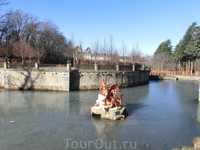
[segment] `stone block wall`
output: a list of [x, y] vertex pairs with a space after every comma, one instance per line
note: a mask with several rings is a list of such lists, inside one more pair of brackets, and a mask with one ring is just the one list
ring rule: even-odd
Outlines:
[[57, 71], [59, 70], [53, 71], [54, 70], [50, 71], [30, 70], [21, 70], [7, 69], [3, 69], [1, 70], [0, 71], [0, 79], [2, 79], [1, 83], [0, 81], [0, 86], [5, 88], [8, 89], [26, 89], [45, 90], [54, 90], [65, 91], [69, 91], [69, 72], [65, 71]]
[[102, 80], [103, 79], [105, 80], [108, 86], [112, 84], [116, 84], [120, 87], [129, 87], [142, 84], [148, 83], [149, 79], [149, 71], [125, 71], [127, 72], [121, 71], [72, 71], [70, 75], [71, 76], [70, 81], [70, 89], [73, 90], [82, 90], [99, 89], [99, 84]]
[[3, 88], [4, 86], [4, 69], [0, 69], [0, 88]]
[[99, 83], [104, 79], [109, 87], [112, 84], [116, 84], [120, 87], [129, 87], [142, 84], [148, 83], [149, 79], [149, 72], [147, 71], [92, 71], [90, 70], [86, 71], [82, 71], [74, 70], [70, 72], [65, 70], [35, 70], [26, 70], [6, 69], [0, 69], [0, 87], [8, 89], [24, 89], [47, 90], [57, 90], [61, 91], [80, 90], [86, 90], [99, 89]]

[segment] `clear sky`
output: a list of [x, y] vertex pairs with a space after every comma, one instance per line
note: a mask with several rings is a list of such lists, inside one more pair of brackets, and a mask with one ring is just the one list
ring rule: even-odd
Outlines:
[[11, 3], [5, 8], [15, 10], [19, 9], [26, 13], [29, 13], [38, 17], [40, 21], [44, 21], [46, 19], [51, 20], [58, 26], [60, 31], [64, 34], [67, 39], [70, 39], [74, 34], [74, 39], [78, 45], [81, 40], [84, 48], [89, 47], [98, 39], [103, 44], [105, 37], [108, 41], [110, 35], [113, 35], [115, 46], [120, 48], [123, 40], [128, 49], [130, 50], [138, 44], [142, 52], [148, 54], [153, 54], [160, 43], [168, 39], [171, 39], [173, 48], [178, 43], [185, 33], [189, 25], [196, 21], [198, 26], [200, 23], [200, 0], [6, 0]]

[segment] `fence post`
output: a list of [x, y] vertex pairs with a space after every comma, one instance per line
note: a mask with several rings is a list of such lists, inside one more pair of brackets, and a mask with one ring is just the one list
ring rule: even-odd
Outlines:
[[135, 71], [135, 64], [133, 63], [132, 67], [132, 71]]
[[116, 71], [119, 71], [119, 66], [117, 62], [116, 67]]
[[199, 82], [199, 96], [198, 100], [200, 101], [200, 79]]
[[67, 66], [67, 71], [71, 71], [71, 63], [68, 63]]
[[98, 69], [98, 65], [95, 61], [94, 66], [94, 70], [97, 71]]
[[4, 69], [7, 69], [8, 67], [7, 62], [4, 62]]
[[35, 67], [38, 71], [39, 69], [39, 65], [36, 61], [35, 66]]
[[190, 69], [191, 73], [191, 77], [193, 74], [193, 62], [191, 62], [191, 71]]

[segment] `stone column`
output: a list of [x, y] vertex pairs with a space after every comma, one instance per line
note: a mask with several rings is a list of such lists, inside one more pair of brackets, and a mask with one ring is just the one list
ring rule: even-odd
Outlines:
[[181, 71], [181, 66], [180, 61], [179, 59], [178, 66], [178, 71]]
[[8, 67], [7, 62], [4, 62], [4, 69], [7, 69]]
[[132, 69], [132, 71], [135, 71], [135, 64], [133, 64]]
[[145, 65], [143, 64], [141, 68], [142, 71], [145, 71]]
[[193, 62], [191, 62], [191, 68], [190, 73], [191, 71], [191, 77], [193, 74]]
[[117, 62], [116, 67], [116, 71], [119, 71], [119, 66]]
[[67, 71], [71, 71], [71, 64], [69, 62], [67, 65]]
[[197, 114], [197, 119], [199, 123], [200, 121], [200, 103], [198, 103]]
[[198, 100], [200, 101], [200, 79], [199, 82], [199, 96]]
[[94, 66], [94, 70], [97, 71], [98, 69], [98, 65], [95, 61]]
[[36, 61], [35, 66], [35, 67], [38, 71], [39, 69], [39, 65]]

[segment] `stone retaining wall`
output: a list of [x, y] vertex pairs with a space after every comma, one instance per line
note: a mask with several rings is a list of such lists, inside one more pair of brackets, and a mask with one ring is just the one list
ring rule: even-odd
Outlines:
[[41, 70], [33, 69], [35, 70], [30, 70], [4, 69], [0, 69], [0, 87], [8, 89], [24, 89], [47, 90], [57, 90], [61, 91], [80, 90], [84, 90], [99, 89], [99, 82], [101, 82], [103, 78], [107, 83], [108, 86], [112, 84], [116, 84], [120, 87], [128, 87], [143, 84], [148, 83], [149, 79], [149, 72], [147, 71], [80, 71], [74, 70], [70, 72], [65, 70]]
[[177, 75], [162, 75], [164, 76], [158, 75], [150, 75], [149, 78], [150, 76], [150, 80], [195, 80], [199, 81], [200, 80], [200, 76], [191, 76]]
[[57, 71], [52, 70], [50, 71], [44, 70], [46, 71], [34, 70], [25, 70], [7, 69], [1, 69], [0, 72], [0, 79], [1, 79], [0, 83], [0, 87], [3, 87], [7, 89], [26, 89], [45, 90], [54, 90], [65, 91], [69, 91], [69, 72], [65, 71], [66, 72], [62, 71], [55, 70]]
[[99, 89], [99, 84], [102, 80], [103, 79], [105, 80], [107, 85], [116, 84], [120, 87], [129, 87], [137, 85], [144, 84], [148, 83], [149, 79], [149, 71], [72, 71], [70, 75], [71, 76], [70, 81], [70, 89], [73, 90], [82, 90]]
[[4, 86], [4, 69], [0, 69], [0, 88], [3, 88]]

